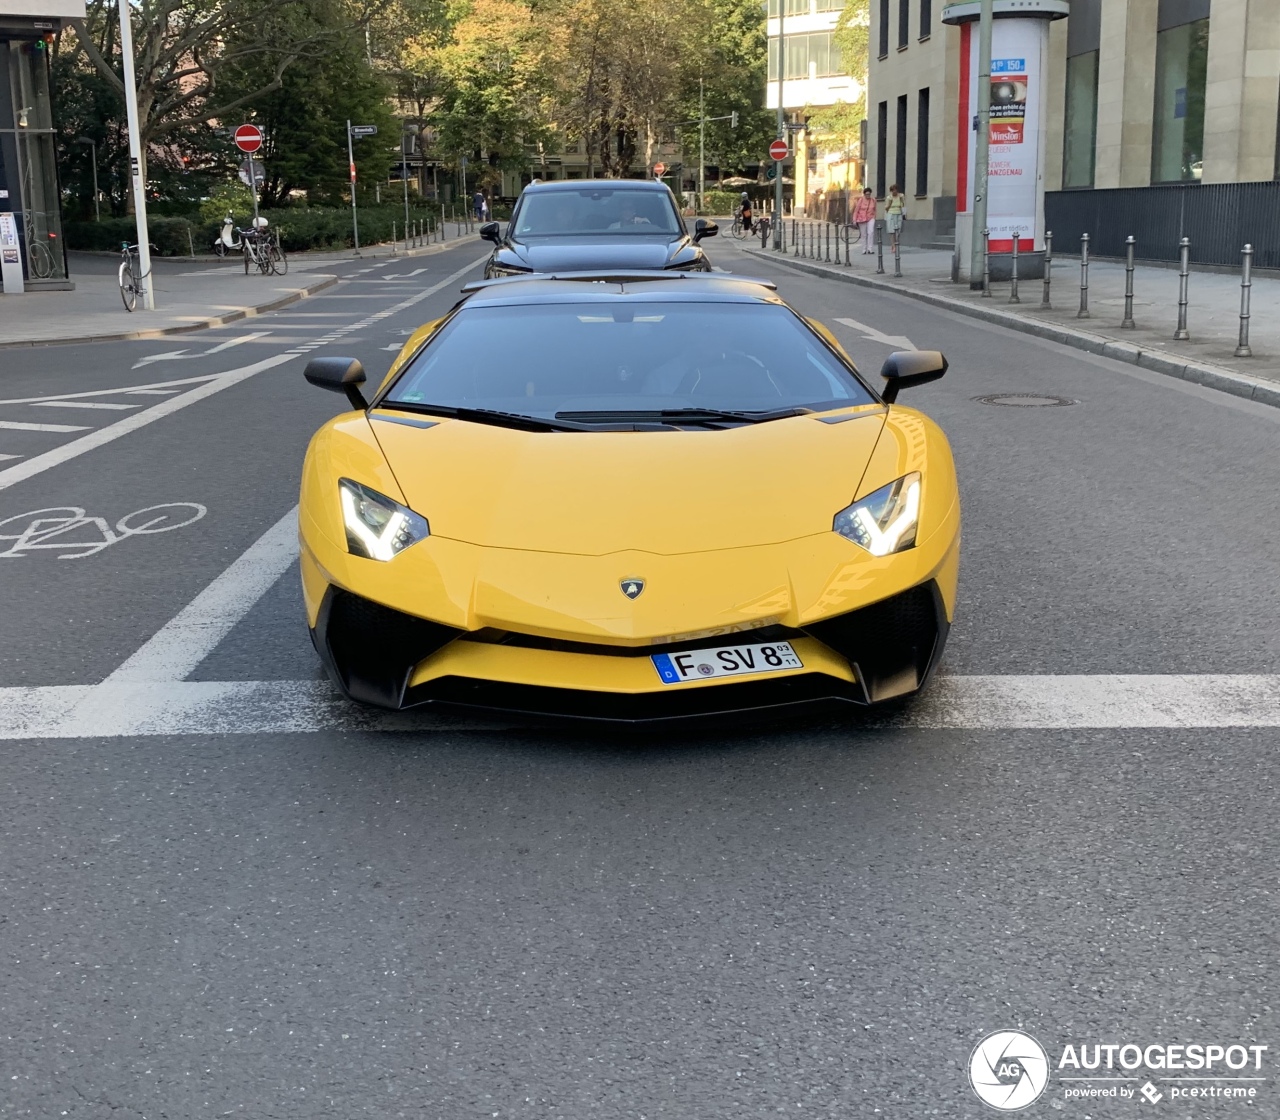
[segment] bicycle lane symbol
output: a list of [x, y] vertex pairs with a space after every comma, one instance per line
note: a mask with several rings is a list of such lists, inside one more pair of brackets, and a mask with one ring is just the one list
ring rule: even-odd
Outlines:
[[132, 536], [166, 532], [188, 526], [207, 515], [207, 508], [199, 503], [177, 502], [147, 507], [126, 515], [112, 525], [102, 517], [88, 516], [82, 507], [50, 507], [12, 516], [0, 521], [0, 549], [0, 558], [18, 558], [42, 551], [60, 552], [56, 559], [78, 559], [93, 555]]

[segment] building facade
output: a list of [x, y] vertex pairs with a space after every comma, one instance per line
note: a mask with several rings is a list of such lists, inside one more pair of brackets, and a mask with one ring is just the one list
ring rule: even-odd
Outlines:
[[25, 289], [69, 288], [65, 252], [63, 246], [59, 180], [55, 158], [54, 126], [49, 85], [49, 46], [65, 22], [86, 16], [83, 0], [0, 0], [0, 215], [12, 215], [3, 221], [16, 233], [16, 245], [5, 244], [5, 253], [19, 253]]
[[[864, 94], [860, 81], [849, 73], [834, 37], [835, 27], [846, 5], [845, 0], [769, 0], [767, 29], [769, 58], [765, 106], [776, 111], [780, 100], [789, 123], [804, 124], [815, 110], [831, 107], [840, 102], [854, 103]], [[792, 131], [795, 208], [802, 213], [829, 213], [828, 200], [841, 199], [861, 182], [861, 162], [852, 146], [806, 128]]]
[[[1054, 211], [1054, 192], [1165, 188], [1152, 197], [1165, 207], [1179, 194], [1206, 185], [1280, 180], [1276, 141], [1280, 125], [1280, 0], [1213, 0], [1165, 0], [1071, 0], [1069, 17], [1050, 24], [1044, 91], [1046, 102], [1044, 185]], [[868, 104], [871, 184], [881, 198], [889, 183], [898, 180], [915, 207], [909, 207], [908, 241], [943, 243], [951, 234], [947, 216], [955, 211], [960, 145], [960, 28], [941, 25], [936, 0], [873, 0]], [[1016, 0], [996, 0], [996, 13], [1016, 14]]]

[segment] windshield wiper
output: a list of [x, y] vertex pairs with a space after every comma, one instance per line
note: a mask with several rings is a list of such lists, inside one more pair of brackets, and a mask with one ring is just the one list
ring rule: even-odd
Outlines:
[[592, 431], [594, 426], [490, 409], [464, 407], [385, 400], [378, 402], [377, 407], [408, 412], [447, 417], [467, 421], [528, 431]]
[[706, 424], [724, 422], [751, 424], [810, 414], [811, 410], [802, 406], [764, 411], [731, 410], [708, 408], [691, 408], [652, 410], [588, 411], [562, 411], [555, 414], [558, 420], [588, 424], [615, 422], [655, 422], [663, 424]]

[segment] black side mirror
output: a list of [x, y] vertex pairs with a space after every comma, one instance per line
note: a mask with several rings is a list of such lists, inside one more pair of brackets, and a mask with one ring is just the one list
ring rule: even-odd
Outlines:
[[501, 240], [499, 223], [495, 222], [488, 222], [480, 226], [478, 231], [481, 238], [492, 242], [498, 244]]
[[695, 232], [693, 236], [693, 241], [697, 243], [704, 238], [718, 235], [718, 225], [715, 221], [706, 219], [698, 218], [695, 224]]
[[309, 383], [328, 390], [345, 394], [352, 407], [362, 411], [368, 408], [368, 404], [358, 386], [365, 382], [366, 376], [361, 362], [353, 358], [343, 357], [316, 357], [309, 360], [304, 370], [304, 377]]
[[934, 350], [917, 350], [892, 352], [882, 366], [881, 375], [887, 382], [880, 395], [886, 403], [894, 403], [900, 390], [940, 379], [948, 370], [948, 362], [941, 352]]

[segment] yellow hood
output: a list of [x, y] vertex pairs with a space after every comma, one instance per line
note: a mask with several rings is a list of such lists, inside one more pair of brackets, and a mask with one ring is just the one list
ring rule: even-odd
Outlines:
[[370, 416], [370, 424], [410, 507], [428, 518], [433, 535], [481, 546], [588, 555], [634, 550], [667, 555], [777, 543], [829, 530], [835, 513], [851, 502], [884, 424], [884, 408], [868, 405], [841, 423], [799, 417], [715, 431], [539, 433], [444, 419], [427, 429]]

